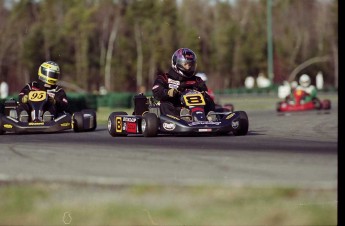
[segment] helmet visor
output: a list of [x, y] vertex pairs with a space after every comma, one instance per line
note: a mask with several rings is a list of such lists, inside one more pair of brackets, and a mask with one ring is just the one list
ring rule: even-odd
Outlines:
[[42, 74], [49, 78], [56, 79], [58, 79], [59, 72], [58, 74], [57, 72], [50, 69], [44, 68], [42, 68]]
[[181, 65], [184, 70], [185, 71], [187, 72], [194, 69], [195, 67], [195, 62], [189, 62], [185, 61], [187, 62], [182, 62]]
[[57, 82], [59, 74], [59, 72], [49, 69], [50, 68], [41, 67], [39, 73], [39, 79], [46, 83], [50, 85], [55, 85]]

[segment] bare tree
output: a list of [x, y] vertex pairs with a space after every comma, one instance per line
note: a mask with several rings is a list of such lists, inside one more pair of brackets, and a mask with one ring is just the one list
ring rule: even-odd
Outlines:
[[104, 82], [105, 80], [105, 87], [108, 91], [112, 90], [111, 83], [111, 70], [113, 53], [114, 45], [119, 27], [120, 23], [120, 18], [118, 17], [114, 17], [113, 25], [111, 31], [106, 52], [105, 72], [104, 77], [105, 77]]

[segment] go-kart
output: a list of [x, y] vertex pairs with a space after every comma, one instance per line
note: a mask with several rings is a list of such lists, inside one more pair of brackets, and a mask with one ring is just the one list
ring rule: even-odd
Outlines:
[[322, 110], [327, 110], [331, 109], [331, 102], [329, 99], [325, 99], [321, 101], [319, 98], [313, 98], [312, 101], [306, 102], [304, 102], [304, 98], [308, 95], [305, 91], [299, 89], [295, 89], [293, 93], [293, 100], [289, 98], [286, 98], [285, 101], [281, 101], [277, 103], [277, 108], [275, 109], [279, 112], [301, 111], [312, 110], [319, 110], [324, 109]]
[[0, 134], [9, 133], [14, 133], [18, 134], [23, 133], [49, 133], [72, 129], [76, 132], [91, 131], [95, 130], [97, 125], [96, 120], [96, 113], [94, 110], [88, 109], [73, 113], [72, 116], [70, 113], [64, 112], [55, 117], [52, 115], [44, 115], [43, 109], [48, 100], [48, 95], [46, 91], [30, 91], [28, 95], [28, 104], [30, 111], [28, 114], [28, 119], [25, 121], [20, 121], [17, 110], [19, 103], [13, 99], [5, 101], [5, 114], [0, 114]]
[[129, 115], [125, 112], [113, 112], [109, 115], [108, 122], [108, 131], [111, 136], [126, 136], [130, 134], [141, 134], [145, 137], [153, 137], [159, 134], [184, 135], [197, 135], [206, 134], [210, 135], [215, 134], [219, 135], [231, 133], [236, 136], [242, 136], [247, 134], [249, 125], [247, 113], [243, 111], [238, 111], [230, 112], [223, 109], [215, 112], [210, 112], [207, 116], [205, 113], [205, 100], [203, 94], [194, 90], [187, 90], [181, 93], [181, 101], [182, 105], [180, 117], [169, 115], [165, 115], [161, 114], [160, 109], [159, 102], [152, 97], [147, 97], [142, 94], [140, 94], [134, 97], [134, 111], [132, 115]]

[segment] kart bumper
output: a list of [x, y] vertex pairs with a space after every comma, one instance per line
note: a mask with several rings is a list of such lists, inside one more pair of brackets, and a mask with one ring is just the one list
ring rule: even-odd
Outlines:
[[72, 128], [71, 118], [71, 114], [65, 114], [56, 119], [52, 121], [46, 122], [21, 122], [15, 119], [8, 116], [2, 116], [1, 121], [1, 127], [0, 129], [5, 132], [14, 133], [45, 133], [56, 132], [64, 130], [67, 130]]
[[160, 121], [160, 130], [159, 128], [160, 133], [171, 134], [204, 134], [202, 133], [209, 134], [223, 134], [228, 133], [238, 128], [239, 124], [237, 121], [230, 121], [228, 120], [224, 121], [208, 122], [210, 121], [194, 122], [188, 122], [181, 120], [172, 120], [168, 117], [164, 116], [161, 116]]

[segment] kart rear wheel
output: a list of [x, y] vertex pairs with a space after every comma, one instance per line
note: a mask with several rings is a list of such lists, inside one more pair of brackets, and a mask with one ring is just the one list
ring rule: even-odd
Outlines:
[[143, 115], [141, 125], [142, 132], [145, 137], [152, 137], [157, 136], [159, 124], [159, 120], [156, 114], [152, 113], [147, 113]]
[[322, 108], [322, 109], [327, 110], [331, 109], [331, 101], [328, 99], [324, 99], [326, 100], [323, 100], [321, 104]]
[[83, 131], [84, 125], [83, 115], [82, 112], [75, 112], [73, 115], [72, 124], [73, 122], [73, 129], [75, 132], [79, 132]]
[[108, 118], [108, 126], [107, 126], [109, 134], [113, 137], [120, 136], [127, 136], [127, 134], [126, 133], [122, 133], [116, 132], [117, 125], [115, 119], [117, 115], [128, 115], [127, 112], [114, 112], [110, 114]]
[[95, 130], [97, 126], [96, 113], [94, 110], [90, 109], [86, 109], [81, 111], [83, 115], [84, 120], [85, 119], [85, 115], [89, 115], [91, 121], [86, 121], [89, 122], [89, 128], [83, 130], [86, 131], [93, 131]]
[[242, 136], [247, 134], [248, 133], [249, 123], [248, 117], [246, 113], [247, 112], [242, 111], [238, 111], [239, 115], [239, 127], [232, 133], [236, 136]]

